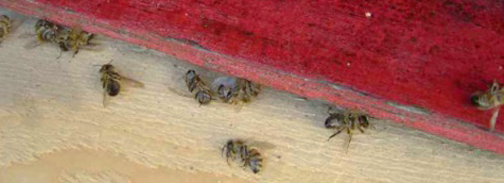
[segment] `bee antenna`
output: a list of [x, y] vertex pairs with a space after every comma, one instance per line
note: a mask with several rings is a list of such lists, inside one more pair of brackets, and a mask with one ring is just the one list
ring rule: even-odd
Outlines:
[[[112, 59], [106, 64], [111, 64], [113, 61], [113, 59]], [[104, 65], [93, 64], [95, 65], [92, 66], [100, 66], [100, 67]]]

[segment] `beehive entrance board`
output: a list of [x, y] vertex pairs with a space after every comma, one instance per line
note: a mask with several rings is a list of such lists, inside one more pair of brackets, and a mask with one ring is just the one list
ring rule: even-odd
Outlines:
[[[485, 90], [488, 84], [494, 79], [504, 82], [503, 68], [504, 64], [504, 14], [502, 1], [429, 1], [425, 2], [411, 1], [398, 2], [332, 1], [253, 1], [202, 0], [198, 1], [86, 0], [67, 1], [63, 0], [0, 0], [0, 4], [10, 9], [26, 14], [52, 20], [65, 25], [80, 25], [88, 31], [107, 35], [168, 53], [200, 66], [241, 77], [307, 97], [327, 100], [349, 108], [359, 108], [375, 116], [396, 121], [415, 128], [504, 154], [504, 140], [496, 134], [504, 132], [504, 123], [498, 123], [494, 133], [485, 132], [491, 113], [480, 111], [470, 105], [468, 98], [475, 90]], [[497, 120], [504, 121], [504, 114]]]

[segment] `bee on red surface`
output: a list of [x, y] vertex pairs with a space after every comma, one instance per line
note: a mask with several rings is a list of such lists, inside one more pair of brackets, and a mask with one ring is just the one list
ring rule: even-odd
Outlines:
[[476, 106], [481, 110], [492, 110], [493, 108], [493, 113], [490, 122], [490, 131], [494, 130], [497, 119], [500, 109], [500, 108], [504, 103], [504, 87], [502, 87], [498, 84], [496, 80], [494, 80], [494, 81], [490, 88], [485, 92], [481, 92], [479, 91], [474, 94], [471, 98], [472, 103]]

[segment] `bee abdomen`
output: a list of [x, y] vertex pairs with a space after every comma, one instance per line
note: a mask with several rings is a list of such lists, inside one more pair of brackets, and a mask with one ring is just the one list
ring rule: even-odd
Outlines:
[[249, 152], [249, 163], [248, 161], [251, 171], [256, 174], [262, 169], [262, 165], [263, 159], [261, 155], [257, 149], [252, 148]]
[[201, 90], [196, 93], [195, 97], [201, 105], [202, 104], [208, 104], [212, 99], [212, 97], [209, 92], [208, 92], [204, 90]]
[[46, 42], [50, 42], [54, 40], [56, 35], [55, 31], [50, 29], [42, 29], [44, 30], [40, 30], [40, 33], [36, 35], [40, 41]]
[[120, 86], [119, 82], [118, 82], [115, 80], [111, 79], [108, 81], [109, 83], [107, 87], [107, 92], [109, 96], [115, 96], [119, 94], [120, 90]]
[[185, 77], [185, 81], [188, 88], [189, 92], [192, 92], [196, 87], [196, 80], [197, 80], [196, 78], [198, 77], [195, 71], [194, 70], [190, 70], [186, 73]]

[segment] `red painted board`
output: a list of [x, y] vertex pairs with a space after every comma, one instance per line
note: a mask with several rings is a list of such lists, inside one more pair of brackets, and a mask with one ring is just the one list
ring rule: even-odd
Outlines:
[[[495, 78], [504, 84], [504, 6], [502, 1], [442, 0], [418, 1], [414, 0], [393, 1], [389, 0], [316, 1], [310, 0], [260, 0], [254, 1], [234, 0], [16, 0], [0, 0], [0, 5], [22, 13], [52, 20], [65, 25], [80, 25], [86, 30], [107, 35], [168, 53], [195, 64], [218, 71], [250, 79], [257, 82], [311, 98], [324, 99], [346, 107], [362, 109], [378, 117], [390, 119], [418, 129], [504, 154], [504, 138], [497, 134], [504, 132], [504, 115], [500, 116], [494, 133], [485, 131], [492, 113], [479, 110], [470, 105], [469, 98], [475, 90], [484, 90]], [[370, 18], [364, 15], [370, 11]]]

